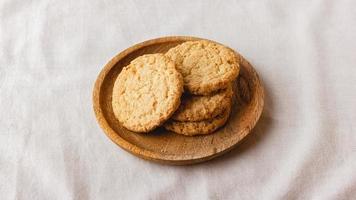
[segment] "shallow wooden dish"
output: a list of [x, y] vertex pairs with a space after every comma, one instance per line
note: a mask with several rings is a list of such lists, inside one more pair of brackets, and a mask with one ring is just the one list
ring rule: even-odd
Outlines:
[[163, 163], [180, 165], [187, 164], [191, 164], [205, 161], [221, 155], [234, 147], [247, 135], [248, 135], [257, 122], [262, 112], [264, 103], [264, 91], [260, 81], [256, 72], [250, 64], [240, 55], [241, 67], [240, 74], [236, 81], [236, 99], [229, 119], [226, 125], [219, 129], [214, 134], [191, 137], [180, 135], [167, 131], [163, 128], [159, 128], [148, 134], [137, 133], [129, 131], [121, 126], [114, 116], [111, 103], [113, 85], [116, 78], [122, 68], [135, 58], [141, 55], [151, 53], [164, 53], [169, 49], [183, 42], [191, 40], [198, 40], [202, 38], [176, 36], [174, 37], [167, 37], [150, 40], [133, 46], [116, 55], [112, 60], [107, 63], [99, 75], [96, 81], [93, 93], [93, 101], [96, 117], [101, 127], [109, 138], [118, 145], [127, 151], [142, 158]]

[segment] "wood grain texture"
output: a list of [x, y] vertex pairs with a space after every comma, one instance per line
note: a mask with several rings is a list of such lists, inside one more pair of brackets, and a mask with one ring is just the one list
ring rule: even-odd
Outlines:
[[120, 72], [122, 68], [135, 58], [141, 55], [151, 53], [164, 53], [169, 49], [185, 41], [198, 40], [202, 38], [179, 36], [171, 36], [150, 40], [140, 43], [129, 48], [120, 53], [107, 63], [99, 75], [94, 86], [93, 97], [93, 101], [94, 111], [99, 124], [106, 134], [112, 141], [125, 150], [135, 155], [148, 160], [156, 161], [162, 163], [179, 165], [199, 163], [216, 157], [228, 151], [238, 144], [245, 136], [249, 134], [257, 122], [262, 112], [264, 104], [264, 90], [256, 72], [250, 64], [250, 63], [237, 53], [240, 59], [241, 67], [239, 76], [235, 82], [235, 100], [230, 117], [226, 125], [219, 129], [214, 134], [190, 137], [176, 134], [168, 131], [163, 128], [159, 128], [149, 133], [145, 134], [132, 132], [122, 127], [114, 116], [112, 106], [112, 91], [115, 79]]

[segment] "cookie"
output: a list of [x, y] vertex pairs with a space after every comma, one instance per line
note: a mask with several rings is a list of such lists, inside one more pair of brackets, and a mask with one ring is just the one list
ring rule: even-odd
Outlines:
[[166, 54], [169, 57], [174, 61], [178, 70], [183, 76], [185, 90], [193, 94], [202, 95], [206, 95], [213, 92], [227, 87], [229, 83], [235, 79], [238, 75], [240, 67], [238, 61], [238, 59], [234, 51], [222, 45], [204, 40], [197, 41], [191, 41], [183, 43], [169, 50]]
[[226, 123], [230, 114], [231, 107], [228, 107], [224, 112], [214, 118], [197, 122], [182, 122], [171, 120], [170, 120], [164, 124], [164, 127], [168, 130], [176, 133], [185, 135], [189, 136], [205, 134], [208, 134], [213, 132]]
[[112, 99], [112, 105], [115, 116], [126, 129], [137, 132], [149, 132], [167, 120], [176, 110], [180, 104], [180, 100], [183, 90], [183, 80], [181, 74], [176, 70], [174, 62], [164, 55], [162, 54], [147, 54], [134, 59], [128, 66], [124, 67], [114, 83]]
[[215, 117], [220, 114], [231, 105], [231, 101], [233, 93], [231, 83], [227, 88], [208, 96], [184, 94], [181, 99], [181, 104], [177, 110], [172, 117], [173, 120], [180, 121], [200, 121], [210, 119]]

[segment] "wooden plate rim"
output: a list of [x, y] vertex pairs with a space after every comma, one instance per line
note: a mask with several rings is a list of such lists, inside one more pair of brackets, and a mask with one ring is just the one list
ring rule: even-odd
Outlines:
[[[240, 143], [242, 139], [238, 141], [230, 146], [218, 152], [211, 153], [204, 156], [200, 157], [185, 159], [178, 158], [159, 152], [147, 150], [127, 141], [112, 129], [110, 125], [106, 119], [101, 108], [100, 102], [100, 98], [101, 88], [106, 76], [115, 65], [120, 60], [128, 55], [133, 52], [144, 47], [159, 43], [165, 43], [170, 41], [174, 42], [178, 41], [201, 40], [209, 40], [202, 38], [187, 36], [167, 36], [144, 41], [140, 43], [134, 45], [124, 50], [112, 58], [104, 67], [99, 74], [94, 84], [92, 100], [93, 100], [93, 107], [96, 118], [100, 126], [104, 131], [105, 134], [116, 144], [128, 152], [133, 154], [141, 158], [148, 160], [152, 160], [160, 163], [178, 165], [193, 164], [209, 160], [216, 157], [221, 155], [227, 152]], [[252, 124], [251, 122], [251, 130], [242, 137], [243, 138], [247, 136], [252, 129], [256, 124], [262, 113], [264, 105], [264, 89], [258, 75], [253, 67], [249, 63], [249, 66], [260, 87], [261, 91], [260, 103], [261, 109], [259, 109], [256, 118]], [[248, 62], [245, 58], [244, 60]]]

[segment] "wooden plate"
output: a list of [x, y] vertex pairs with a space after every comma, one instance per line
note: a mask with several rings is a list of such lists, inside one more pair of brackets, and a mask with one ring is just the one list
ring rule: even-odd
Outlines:
[[142, 158], [163, 163], [180, 165], [185, 164], [192, 164], [208, 160], [223, 154], [234, 147], [248, 134], [255, 125], [259, 118], [262, 112], [264, 103], [264, 93], [263, 88], [256, 72], [253, 68], [243, 57], [239, 55], [242, 64], [239, 76], [236, 81], [236, 100], [229, 119], [226, 125], [218, 130], [213, 134], [200, 136], [190, 137], [180, 135], [167, 131], [163, 128], [159, 128], [147, 134], [136, 133], [129, 131], [121, 126], [114, 116], [111, 103], [112, 97], [112, 90], [115, 79], [125, 65], [126, 66], [133, 59], [141, 55], [151, 53], [164, 53], [169, 49], [183, 42], [193, 40], [198, 40], [202, 38], [175, 36], [149, 40], [133, 46], [120, 53], [107, 63], [99, 75], [96, 81], [93, 93], [93, 101], [96, 117], [101, 127], [109, 138], [118, 145], [127, 151]]

